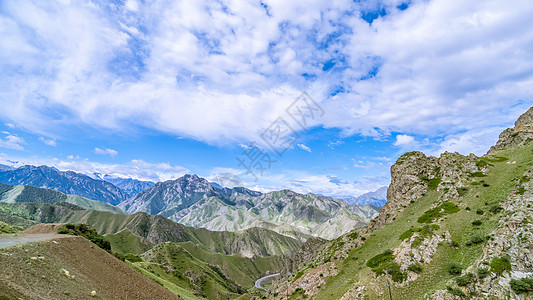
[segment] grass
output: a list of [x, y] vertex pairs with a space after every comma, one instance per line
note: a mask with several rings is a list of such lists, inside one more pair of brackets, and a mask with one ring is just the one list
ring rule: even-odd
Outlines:
[[[481, 185], [473, 186], [455, 203], [470, 207], [472, 211], [462, 210], [443, 216], [439, 216], [440, 231], [450, 231], [451, 239], [461, 244], [465, 244], [476, 231], [484, 237], [495, 229], [500, 216], [501, 209], [500, 202], [504, 200], [515, 187], [515, 182], [533, 163], [533, 145], [511, 148], [500, 151], [497, 157], [492, 156], [481, 159], [482, 165], [488, 167], [484, 180], [486, 186]], [[360, 281], [367, 286], [368, 298], [378, 300], [380, 293], [387, 293], [387, 279], [383, 277], [375, 278], [374, 274], [364, 262], [388, 249], [392, 249], [398, 246], [401, 242], [398, 237], [407, 231], [413, 228], [413, 220], [417, 220], [421, 216], [420, 212], [426, 212], [430, 210], [440, 201], [441, 193], [432, 189], [424, 196], [408, 206], [402, 214], [398, 216], [396, 220], [382, 228], [373, 232], [367, 239], [363, 245], [353, 250], [345, 261], [338, 264], [339, 272], [337, 276], [327, 278], [327, 283], [325, 287], [314, 299], [340, 299], [344, 294], [355, 282]], [[447, 289], [446, 282], [456, 276], [447, 273], [446, 266], [450, 261], [455, 261], [466, 267], [471, 265], [481, 257], [482, 244], [476, 244], [466, 247], [457, 249], [446, 243], [438, 247], [431, 263], [422, 265], [423, 269], [416, 280], [403, 287], [391, 286], [392, 299], [422, 299], [426, 293], [431, 293], [438, 289]], [[478, 210], [491, 212], [483, 215], [483, 223], [473, 229], [472, 222], [479, 218]], [[421, 220], [435, 219], [435, 215], [440, 215], [439, 211], [434, 210]], [[514, 160], [517, 164], [505, 164], [505, 160]]]

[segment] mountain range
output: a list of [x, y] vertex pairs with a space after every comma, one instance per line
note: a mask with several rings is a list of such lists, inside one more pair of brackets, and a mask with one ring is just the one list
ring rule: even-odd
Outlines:
[[46, 166], [36, 166], [27, 165], [14, 169], [0, 169], [0, 183], [11, 185], [27, 185], [37, 187], [57, 190], [66, 194], [78, 195], [89, 199], [116, 205], [128, 198], [128, 194], [125, 191], [106, 181], [94, 179], [86, 175], [70, 171], [59, 171], [58, 169]]
[[356, 197], [345, 197], [344, 199], [348, 204], [353, 205], [372, 205], [378, 207], [382, 207], [387, 201], [387, 192], [388, 186], [383, 186], [376, 190], [371, 192], [366, 193]]
[[364, 226], [371, 219], [377, 215], [378, 209], [373, 206], [351, 206], [341, 200], [310, 194], [301, 194], [288, 190], [277, 191], [263, 194], [259, 192], [240, 187], [234, 188], [220, 188], [213, 185], [205, 179], [201, 178], [196, 175], [186, 175], [178, 179], [157, 183], [135, 196], [119, 204], [119, 207], [129, 213], [142, 211], [152, 214], [158, 214], [185, 225], [219, 231], [234, 231], [254, 227], [266, 227], [283, 234], [299, 231], [307, 235], [311, 235], [329, 239], [334, 238], [356, 227]]

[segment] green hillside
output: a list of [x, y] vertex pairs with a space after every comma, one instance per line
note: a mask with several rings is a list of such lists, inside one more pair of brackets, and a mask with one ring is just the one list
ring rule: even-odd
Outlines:
[[[184, 226], [158, 215], [152, 216], [145, 213], [137, 213], [132, 215], [116, 214], [101, 211], [85, 210], [71, 204], [54, 204], [56, 205], [29, 203], [0, 203], [0, 211], [4, 212], [6, 216], [43, 223], [84, 223], [94, 228], [102, 235], [118, 233], [126, 229], [143, 238], [149, 243], [158, 244], [169, 241], [176, 242], [185, 242], [190, 241], [212, 251], [228, 255], [236, 254], [247, 257], [281, 255], [290, 253], [302, 245], [301, 241], [291, 238], [263, 228], [252, 228], [237, 232], [212, 231]], [[9, 220], [0, 220], [10, 224]]]
[[[396, 166], [404, 169], [394, 176], [413, 178], [408, 168], [416, 167], [420, 178], [414, 182], [404, 181], [398, 183], [404, 193], [403, 199], [408, 199], [406, 203], [388, 203], [381, 212], [380, 217], [366, 229], [345, 236], [328, 244], [319, 255], [297, 274], [288, 278], [286, 282], [275, 287], [268, 296], [275, 298], [276, 294], [288, 289], [295, 299], [310, 295], [315, 299], [334, 299], [363, 297], [367, 299], [389, 299], [388, 284], [392, 299], [424, 299], [429, 295], [443, 295], [450, 299], [455, 295], [468, 295], [475, 298], [498, 284], [490, 284], [488, 279], [497, 281], [500, 277], [515, 268], [524, 264], [523, 259], [513, 248], [522, 249], [525, 245], [514, 246], [508, 239], [516, 235], [515, 230], [524, 234], [529, 231], [533, 189], [529, 184], [533, 162], [533, 143], [506, 148], [480, 158], [449, 154], [443, 155], [440, 159], [419, 157], [416, 164], [406, 161], [421, 155], [416, 153], [407, 153], [398, 160]], [[494, 287], [495, 295], [517, 295], [508, 287], [501, 291]], [[514, 228], [505, 239], [499, 236], [509, 225]], [[500, 271], [496, 268], [508, 260], [509, 264]], [[518, 238], [514, 243], [525, 243], [525, 234], [522, 239]], [[327, 273], [322, 277], [316, 279], [316, 272]], [[417, 199], [416, 195], [420, 187], [424, 190]], [[503, 249], [498, 248], [502, 243], [506, 243]], [[389, 189], [394, 188], [395, 178]], [[326, 272], [333, 263], [331, 272]], [[434, 168], [434, 163], [438, 165], [439, 170]], [[518, 219], [510, 224], [511, 219]]]
[[107, 211], [119, 214], [125, 214], [125, 212], [114, 206], [103, 202], [91, 200], [80, 196], [72, 195], [68, 195], [55, 190], [53, 190], [24, 185], [13, 186], [0, 183], [0, 202], [11, 203], [27, 202], [28, 203], [41, 203], [52, 204], [61, 202], [65, 202], [73, 204], [85, 209], [90, 209], [102, 211]]

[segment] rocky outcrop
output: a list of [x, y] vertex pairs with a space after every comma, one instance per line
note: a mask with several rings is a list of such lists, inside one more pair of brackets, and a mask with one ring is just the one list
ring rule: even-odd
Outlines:
[[500, 135], [497, 144], [491, 147], [487, 154], [493, 154], [497, 151], [505, 148], [524, 145], [533, 139], [533, 106], [525, 113], [520, 116], [515, 123], [515, 125], [513, 128], [509, 128], [503, 131]]
[[[533, 278], [533, 238], [533, 185], [530, 181], [533, 177], [533, 169], [529, 169], [517, 182], [517, 188], [501, 205], [504, 211], [497, 228], [490, 234], [491, 238], [484, 246], [482, 258], [465, 270], [464, 274], [469, 272], [475, 274], [479, 268], [490, 269], [488, 265], [494, 258], [510, 257], [511, 270], [505, 271], [500, 275], [491, 273], [486, 277], [465, 288], [464, 292], [473, 299], [529, 299], [527, 294], [516, 294], [509, 285], [512, 278], [518, 280], [525, 277]], [[454, 299], [452, 295], [441, 292], [435, 294], [431, 299]]]
[[274, 299], [279, 300], [286, 299], [300, 292], [300, 297], [312, 297], [317, 294], [322, 286], [326, 284], [326, 277], [338, 275], [338, 270], [334, 262], [328, 262], [305, 273], [291, 283], [286, 285], [276, 286], [269, 292], [269, 299]]
[[402, 213], [407, 206], [421, 197], [431, 190], [444, 191], [443, 199], [455, 199], [460, 196], [461, 190], [470, 179], [469, 175], [479, 172], [485, 172], [486, 168], [485, 164], [481, 163], [479, 158], [472, 154], [468, 156], [464, 156], [458, 153], [451, 153], [445, 152], [438, 158], [426, 155], [421, 152], [416, 151], [406, 153], [400, 157], [397, 161], [391, 168], [391, 183], [387, 191], [387, 202], [381, 210], [379, 216], [370, 222], [369, 229], [378, 229], [389, 223]]

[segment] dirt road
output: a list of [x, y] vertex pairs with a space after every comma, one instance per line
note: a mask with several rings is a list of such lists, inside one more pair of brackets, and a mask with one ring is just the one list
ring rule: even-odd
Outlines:
[[62, 235], [50, 233], [44, 234], [4, 234], [0, 235], [0, 249], [20, 244], [23, 244], [33, 242], [48, 240], [55, 240], [59, 242], [58, 240], [70, 236], [68, 235]]

